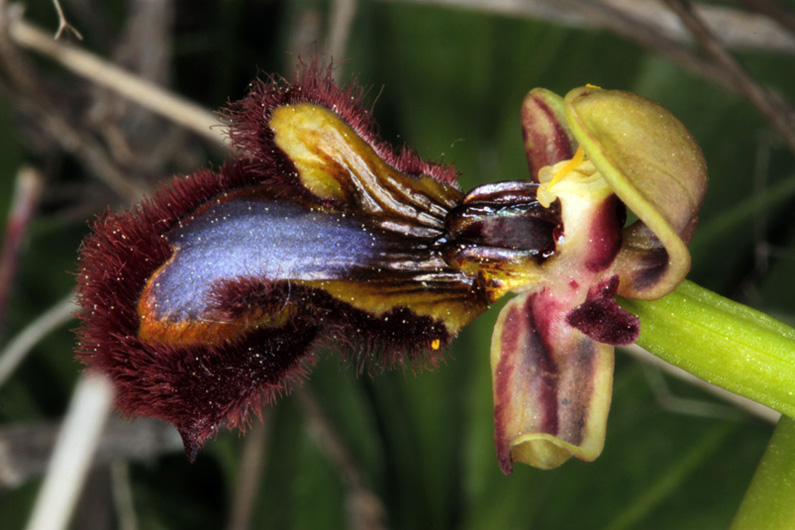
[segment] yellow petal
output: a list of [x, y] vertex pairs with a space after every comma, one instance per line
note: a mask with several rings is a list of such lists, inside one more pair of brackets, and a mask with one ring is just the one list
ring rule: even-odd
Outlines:
[[628, 92], [600, 90], [592, 87], [573, 89], [565, 98], [566, 119], [574, 135], [588, 156], [613, 190], [641, 222], [626, 229], [624, 233], [624, 247], [617, 270], [623, 279], [618, 294], [634, 298], [652, 299], [663, 296], [675, 288], [688, 272], [691, 261], [686, 246], [694, 228], [707, 184], [706, 165], [699, 147], [682, 123], [664, 108], [645, 98]]

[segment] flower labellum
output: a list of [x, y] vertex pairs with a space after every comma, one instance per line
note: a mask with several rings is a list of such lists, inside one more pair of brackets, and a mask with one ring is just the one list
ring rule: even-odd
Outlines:
[[[490, 183], [465, 194], [457, 188], [454, 168], [420, 160], [411, 150], [395, 151], [378, 139], [357, 87], [336, 88], [327, 69], [304, 67], [295, 81], [254, 82], [248, 96], [225, 111], [236, 154], [217, 171], [204, 170], [176, 179], [127, 213], [100, 215], [80, 250], [78, 358], [110, 375], [117, 385], [117, 406], [126, 416], [155, 416], [176, 425], [191, 461], [220, 424], [243, 428], [251, 417], [303, 379], [323, 348], [333, 348], [362, 369], [435, 363], [457, 332], [509, 291], [519, 293], [501, 312], [492, 347], [497, 452], [503, 472], [510, 473], [514, 460], [549, 468], [573, 455], [592, 460], [602, 448], [612, 378], [612, 345], [634, 342], [639, 321], [612, 301], [615, 294], [648, 299], [666, 294], [685, 276], [689, 263], [685, 245], [693, 229], [706, 180], [698, 149], [680, 123], [653, 103], [630, 94], [587, 88], [572, 92], [564, 99], [539, 89], [530, 92], [523, 107], [523, 127], [533, 181]], [[625, 205], [638, 214], [638, 223], [624, 227]]]
[[395, 152], [377, 138], [372, 121], [359, 102], [363, 91], [354, 85], [339, 90], [329, 74], [313, 65], [302, 70], [296, 81], [253, 82], [248, 96], [225, 111], [236, 155], [217, 171], [203, 170], [174, 181], [125, 214], [107, 213], [97, 218], [81, 248], [78, 287], [82, 324], [78, 332], [78, 358], [108, 373], [117, 384], [117, 406], [125, 415], [158, 417], [176, 426], [191, 460], [220, 424], [242, 428], [264, 403], [272, 402], [303, 378], [321, 350], [331, 346], [360, 367], [391, 367], [405, 362], [434, 364], [459, 329], [487, 308], [487, 301], [476, 280], [447, 264], [443, 257], [445, 217], [462, 200], [453, 168], [421, 161], [412, 151]]

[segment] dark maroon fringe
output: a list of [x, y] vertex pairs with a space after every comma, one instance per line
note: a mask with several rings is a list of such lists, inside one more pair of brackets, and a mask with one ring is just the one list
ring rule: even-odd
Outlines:
[[[252, 331], [237, 341], [214, 346], [177, 346], [143, 343], [136, 338], [139, 325], [137, 303], [147, 280], [172, 254], [164, 234], [201, 205], [228, 190], [265, 183], [275, 193], [293, 197], [306, 191], [297, 185], [294, 165], [273, 143], [273, 132], [266, 126], [274, 107], [301, 101], [312, 102], [333, 109], [389, 163], [407, 174], [425, 173], [447, 183], [455, 184], [455, 169], [423, 161], [407, 149], [396, 153], [377, 138], [370, 114], [359, 105], [363, 90], [353, 83], [340, 90], [333, 83], [330, 69], [319, 69], [316, 64], [304, 67], [293, 83], [273, 78], [268, 82], [255, 81], [248, 96], [224, 112], [230, 123], [230, 136], [240, 155], [217, 171], [201, 170], [190, 176], [175, 179], [126, 213], [105, 212], [91, 224], [92, 231], [80, 248], [77, 292], [82, 325], [76, 332], [78, 343], [76, 354], [81, 361], [110, 375], [117, 384], [117, 406], [125, 416], [154, 416], [175, 424], [181, 434], [191, 459], [220, 422], [243, 429], [251, 414], [259, 414], [263, 403], [272, 402], [305, 376], [320, 347], [332, 342], [329, 337], [350, 337], [342, 346], [363, 350], [377, 346], [367, 341], [388, 344], [385, 364], [395, 363], [391, 350], [409, 341], [390, 341], [389, 330], [378, 330], [378, 322], [362, 312], [350, 313], [351, 321], [337, 320], [319, 336], [320, 323], [310, 315], [293, 318], [283, 329]], [[442, 347], [450, 341], [438, 323], [414, 322], [427, 331], [426, 337], [441, 337]], [[225, 307], [229, 312], [243, 312], [247, 303], [257, 303], [254, 299]], [[369, 339], [353, 337], [356, 327], [372, 332]]]
[[260, 175], [276, 167], [279, 178], [295, 179], [295, 170], [290, 161], [280, 152], [273, 152], [273, 132], [267, 125], [274, 109], [284, 105], [305, 102], [316, 103], [331, 109], [359, 134], [385, 161], [403, 173], [414, 176], [428, 174], [440, 181], [453, 185], [457, 184], [458, 174], [453, 166], [437, 164], [423, 160], [409, 147], [405, 146], [398, 152], [380, 139], [370, 111], [361, 105], [366, 91], [354, 81], [341, 89], [336, 86], [332, 78], [333, 66], [322, 68], [314, 63], [303, 66], [293, 83], [273, 75], [267, 82], [257, 80], [252, 82], [248, 95], [221, 113], [231, 125], [229, 135], [235, 148], [242, 154], [250, 158], [250, 165], [246, 169]]
[[[238, 278], [225, 281], [214, 290], [213, 315], [238, 321], [245, 318], [253, 308], [273, 314], [288, 306], [295, 308], [306, 325], [318, 327], [319, 331], [316, 347], [317, 351], [327, 349], [340, 353], [344, 359], [356, 365], [358, 371], [374, 371], [408, 365], [412, 369], [419, 367], [435, 368], [452, 337], [443, 323], [434, 321], [431, 317], [418, 315], [405, 308], [395, 308], [381, 317], [377, 317], [334, 298], [323, 290], [292, 285], [286, 280], [273, 282], [256, 278]], [[435, 351], [430, 344], [435, 340], [440, 341]]]

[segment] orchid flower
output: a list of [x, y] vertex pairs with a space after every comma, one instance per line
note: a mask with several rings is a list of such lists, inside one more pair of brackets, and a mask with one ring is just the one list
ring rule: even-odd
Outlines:
[[[125, 214], [108, 212], [95, 220], [80, 252], [78, 358], [110, 375], [117, 387], [117, 406], [126, 416], [157, 416], [178, 428], [190, 460], [221, 425], [244, 428], [251, 417], [302, 381], [319, 355], [330, 348], [363, 369], [435, 363], [458, 331], [509, 292], [518, 293], [500, 313], [492, 348], [497, 453], [503, 472], [510, 473], [514, 460], [545, 468], [556, 467], [572, 455], [591, 461], [601, 452], [611, 393], [614, 345], [629, 344], [638, 337], [639, 319], [618, 306], [613, 296], [652, 300], [672, 291], [689, 270], [687, 247], [706, 185], [705, 161], [683, 125], [657, 104], [629, 93], [584, 87], [562, 98], [542, 89], [531, 91], [522, 108], [522, 123], [532, 180], [487, 184], [464, 194], [457, 186], [454, 168], [421, 160], [411, 150], [395, 151], [378, 138], [357, 86], [335, 87], [330, 74], [310, 65], [293, 81], [254, 82], [249, 95], [225, 111], [236, 153], [218, 171], [202, 170], [174, 181]], [[625, 227], [626, 209], [639, 220]]]

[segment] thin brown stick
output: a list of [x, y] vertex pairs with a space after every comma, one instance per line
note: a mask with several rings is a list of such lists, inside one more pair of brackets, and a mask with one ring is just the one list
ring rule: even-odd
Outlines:
[[344, 440], [328, 417], [317, 399], [308, 388], [304, 387], [295, 393], [311, 432], [317, 437], [319, 447], [326, 455], [330, 462], [336, 466], [348, 486], [348, 509], [351, 528], [365, 530], [376, 530], [386, 528], [385, 510], [382, 501], [368, 485], [365, 474], [361, 471], [357, 462]]
[[246, 434], [243, 451], [238, 468], [238, 474], [230, 517], [227, 526], [227, 530], [247, 530], [252, 528], [252, 520], [265, 460], [271, 415], [271, 409], [266, 407], [263, 411], [261, 422], [255, 422]]
[[692, 4], [687, 0], [663, 0], [680, 18], [689, 29], [708, 55], [733, 79], [741, 93], [751, 102], [782, 137], [791, 152], [795, 155], [795, 129], [792, 124], [793, 110], [781, 100], [777, 100], [765, 89], [755, 82], [753, 78], [747, 74], [738, 61], [727, 51], [723, 45], [694, 10]]
[[221, 146], [228, 147], [228, 140], [222, 127], [214, 127], [220, 124], [216, 116], [202, 107], [123, 70], [114, 64], [93, 54], [68, 44], [55, 41], [45, 32], [21, 19], [11, 21], [9, 32], [14, 42], [57, 61], [69, 70], [99, 85], [112, 90], [124, 97], [193, 131]]
[[2, 327], [4, 322], [5, 310], [12, 289], [23, 242], [27, 234], [29, 225], [37, 207], [43, 186], [43, 179], [40, 173], [31, 167], [22, 167], [17, 174], [15, 188], [11, 204], [11, 209], [5, 231], [5, 235], [0, 253], [0, 336], [2, 336]]
[[75, 37], [82, 41], [84, 36], [73, 26], [68, 22], [59, 0], [52, 0], [59, 19], [59, 25], [54, 37], [57, 41], [67, 31], [75, 35]]

